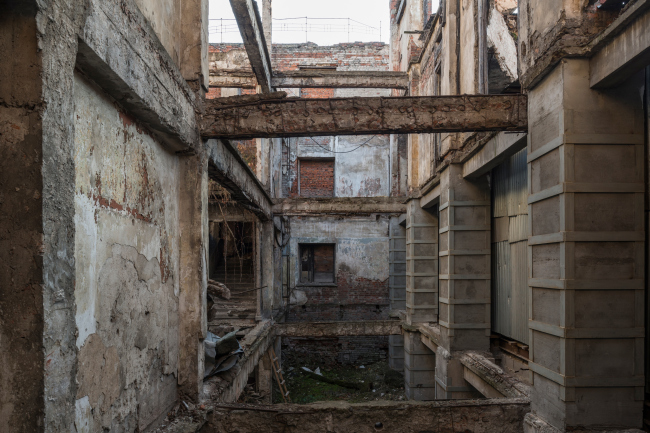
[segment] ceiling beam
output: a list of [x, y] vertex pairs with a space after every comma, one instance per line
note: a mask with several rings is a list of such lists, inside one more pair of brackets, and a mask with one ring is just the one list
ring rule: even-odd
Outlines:
[[231, 6], [237, 22], [251, 66], [263, 93], [267, 93], [272, 92], [272, 70], [271, 61], [263, 31], [263, 28], [256, 1], [251, 0], [230, 0]]
[[477, 95], [418, 97], [381, 97], [314, 99], [286, 98], [263, 99], [258, 96], [257, 100], [229, 98], [227, 103], [218, 99], [207, 100], [200, 124], [203, 138], [224, 138], [239, 139], [312, 136], [387, 134], [407, 134], [447, 132], [494, 131], [527, 131], [527, 96], [519, 94], [504, 95]]
[[301, 71], [275, 72], [272, 79], [273, 86], [276, 88], [363, 88], [408, 89], [409, 83], [408, 73], [403, 72], [381, 71], [331, 71], [299, 70]]

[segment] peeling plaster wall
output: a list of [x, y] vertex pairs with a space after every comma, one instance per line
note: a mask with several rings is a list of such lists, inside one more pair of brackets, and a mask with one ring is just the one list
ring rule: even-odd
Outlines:
[[75, 288], [78, 356], [76, 422], [77, 432], [91, 432], [106, 429], [124, 431], [143, 430], [162, 415], [176, 400], [178, 357], [179, 238], [178, 234], [179, 216], [178, 197], [179, 167], [178, 158], [168, 152], [94, 85], [77, 74], [74, 87], [75, 115], [75, 254], [77, 278]]
[[[348, 320], [374, 320], [387, 319], [389, 311], [388, 286], [389, 270], [388, 265], [389, 255], [389, 218], [378, 215], [371, 215], [367, 217], [338, 217], [334, 216], [294, 217], [290, 220], [291, 240], [289, 244], [290, 264], [292, 279], [297, 286], [293, 293], [289, 320], [327, 321]], [[324, 285], [307, 285], [299, 283], [299, 247], [300, 243], [336, 243], [335, 256], [335, 283]]]

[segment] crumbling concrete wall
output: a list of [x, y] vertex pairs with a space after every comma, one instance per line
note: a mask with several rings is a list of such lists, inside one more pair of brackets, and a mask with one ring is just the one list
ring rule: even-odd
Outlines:
[[100, 90], [79, 75], [75, 77], [75, 223], [77, 235], [75, 241], [77, 346], [79, 350], [76, 421], [78, 431], [97, 431], [104, 429], [144, 430], [176, 401], [179, 335], [179, 213], [177, 185], [180, 180], [178, 157], [165, 151], [151, 135]]
[[307, 405], [277, 405], [277, 412], [262, 412], [239, 410], [216, 409], [210, 416], [205, 431], [210, 433], [261, 432], [267, 433], [284, 432], [325, 431], [335, 433], [373, 433], [380, 431], [395, 433], [425, 432], [440, 433], [459, 433], [463, 432], [486, 433], [490, 432], [517, 433], [522, 432], [524, 416], [529, 410], [529, 404], [522, 399], [505, 399], [500, 401], [479, 400], [459, 402], [410, 403], [377, 402], [358, 404], [339, 402], [316, 403]]
[[181, 30], [182, 0], [134, 0], [142, 13], [147, 19], [161, 42], [169, 54], [176, 64], [181, 64], [181, 38], [179, 37]]
[[[343, 218], [323, 215], [316, 217], [292, 217], [290, 223], [291, 239], [289, 246], [291, 279], [297, 285], [292, 294], [288, 320], [293, 321], [379, 320], [388, 318], [389, 309], [388, 284], [389, 235], [388, 230], [389, 219], [381, 215], [360, 216]], [[299, 245], [311, 243], [335, 243], [335, 282], [326, 284], [300, 284], [299, 267]]]
[[43, 321], [43, 215], [42, 206], [43, 178], [41, 167], [43, 158], [42, 139], [42, 89], [39, 76], [42, 65], [42, 58], [37, 46], [35, 7], [29, 7], [28, 2], [22, 2], [22, 8], [0, 5], [0, 122], [0, 429], [6, 432], [34, 432], [43, 428], [44, 408], [43, 388], [44, 384]]

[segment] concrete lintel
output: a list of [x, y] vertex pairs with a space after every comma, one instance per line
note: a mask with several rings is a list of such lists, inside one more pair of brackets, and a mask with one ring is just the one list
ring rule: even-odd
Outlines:
[[312, 136], [384, 134], [409, 134], [443, 132], [493, 131], [522, 131], [528, 128], [527, 96], [519, 94], [507, 95], [475, 95], [408, 97], [364, 97], [317, 99], [287, 98], [266, 100], [237, 105], [224, 105], [222, 101], [206, 100], [206, 109], [201, 122], [202, 135], [206, 138], [218, 138], [241, 139]]
[[270, 220], [272, 216], [272, 200], [250, 168], [245, 163], [235, 148], [227, 140], [208, 140], [206, 144], [210, 164], [208, 169], [210, 177], [217, 181], [231, 193], [234, 199], [240, 203], [248, 206], [264, 220]]
[[[200, 139], [196, 122], [195, 105], [195, 96], [176, 65], [162, 45], [147, 20], [133, 1], [118, 2], [102, 1], [89, 8], [89, 15], [80, 38], [76, 66], [86, 75], [132, 114], [173, 151], [182, 151], [198, 145]], [[156, 78], [156, 80], [142, 80], [147, 76]]]
[[230, 0], [231, 6], [237, 22], [251, 66], [263, 93], [268, 93], [273, 91], [272, 80], [272, 71], [271, 60], [263, 30], [263, 26], [257, 6], [257, 3], [252, 0]]
[[601, 35], [593, 41], [590, 47], [592, 52], [595, 52], [590, 62], [591, 73], [590, 86], [594, 88], [614, 87], [622, 83], [650, 63], [650, 0], [639, 0], [627, 10]]
[[476, 353], [468, 352], [461, 357], [460, 361], [464, 368], [464, 379], [473, 386], [487, 398], [527, 398], [530, 393], [529, 387], [506, 373], [483, 355]]
[[430, 191], [423, 195], [420, 199], [420, 206], [425, 209], [432, 208], [435, 204], [439, 204], [440, 201], [441, 187], [439, 183], [433, 187]]
[[382, 71], [298, 71], [274, 72], [272, 82], [274, 87], [279, 88], [377, 88], [400, 89], [408, 89], [409, 81], [408, 74], [404, 72]]
[[384, 320], [382, 321], [366, 321], [344, 322], [307, 322], [285, 323], [275, 325], [275, 331], [277, 336], [288, 337], [327, 337], [350, 336], [378, 336], [401, 335], [401, 322], [397, 320]]
[[463, 177], [468, 178], [474, 178], [479, 177], [487, 173], [509, 157], [526, 147], [527, 143], [527, 133], [507, 133], [503, 132], [498, 134], [487, 143], [467, 161], [463, 165]]
[[340, 214], [366, 214], [381, 213], [400, 214], [406, 212], [406, 205], [403, 203], [404, 199], [399, 197], [352, 197], [350, 198], [289, 198], [276, 200], [273, 209], [274, 214], [279, 215]]

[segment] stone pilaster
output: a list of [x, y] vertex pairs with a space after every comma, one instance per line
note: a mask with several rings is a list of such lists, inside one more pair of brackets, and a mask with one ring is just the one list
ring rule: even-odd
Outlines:
[[576, 427], [641, 427], [644, 390], [644, 124], [641, 90], [643, 79], [632, 79], [620, 88], [603, 91], [592, 90], [589, 86], [589, 62], [586, 58], [563, 61], [529, 93], [529, 220], [530, 354], [534, 385], [532, 399], [532, 412], [560, 430]]

